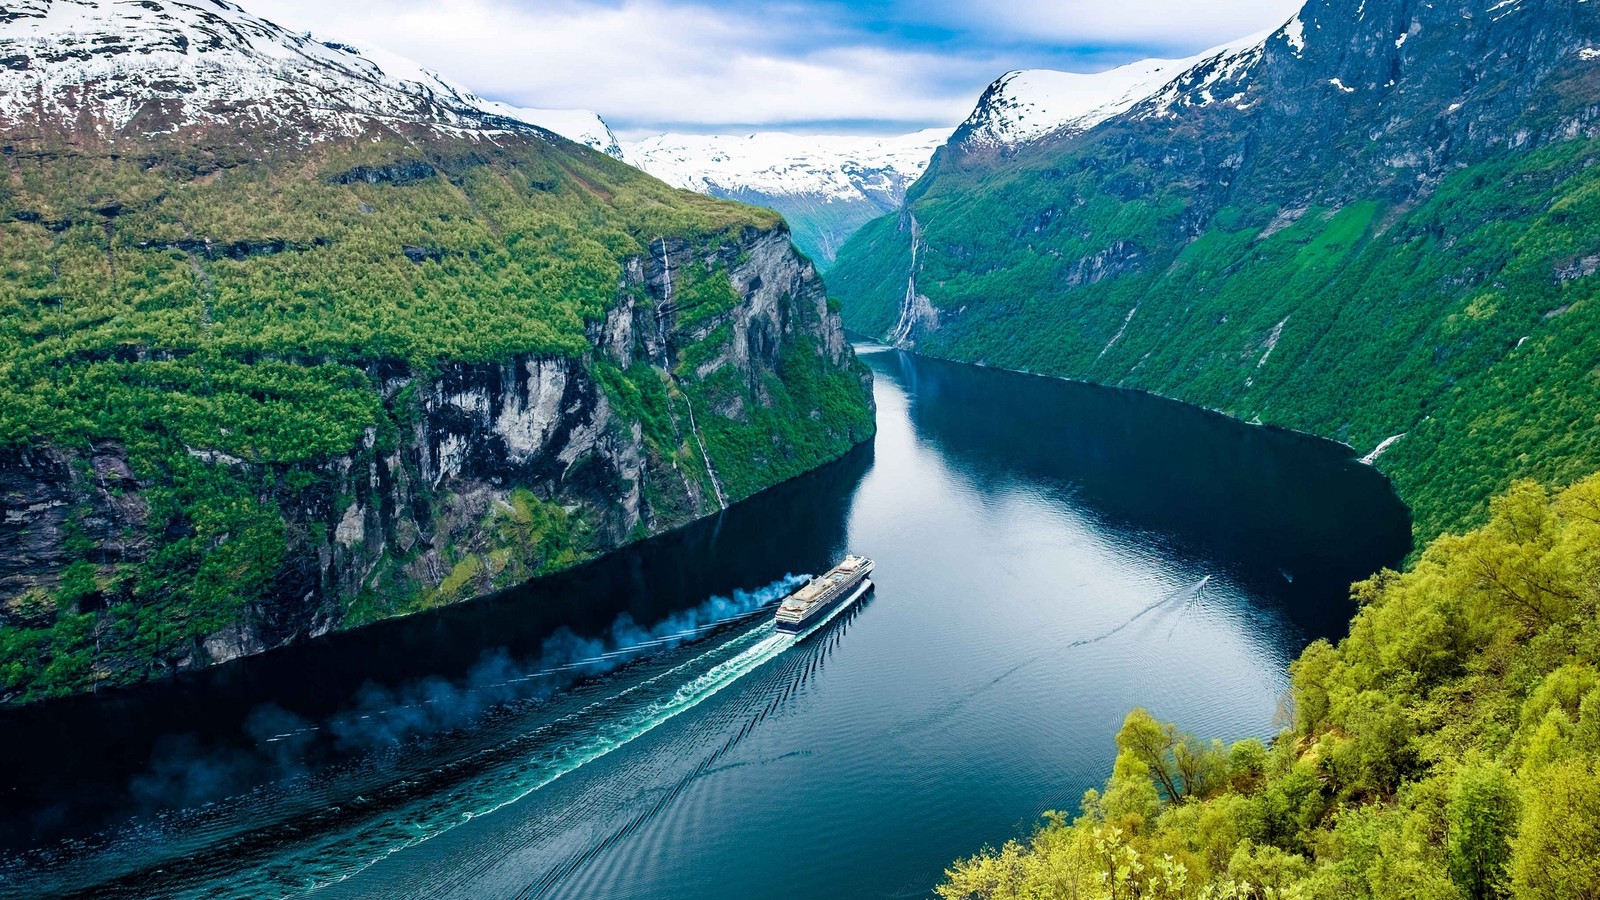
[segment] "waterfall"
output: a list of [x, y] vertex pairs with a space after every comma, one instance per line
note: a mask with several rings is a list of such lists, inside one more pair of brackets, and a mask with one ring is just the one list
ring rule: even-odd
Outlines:
[[[720, 508], [725, 510], [729, 505], [724, 491], [711, 460], [701, 432], [696, 423], [692, 402], [687, 392], [669, 368], [669, 361], [664, 359], [663, 367], [682, 396], [687, 410], [691, 432], [694, 436]], [[663, 311], [670, 308], [673, 290], [671, 276], [670, 256], [663, 236], [660, 240], [663, 267], [665, 278], [662, 307]], [[661, 320], [662, 312], [657, 313], [658, 328]], [[666, 342], [662, 341], [665, 349]]]
[[728, 508], [728, 503], [719, 479], [712, 464], [700, 431], [696, 425], [693, 407], [687, 392], [683, 392], [683, 397], [688, 413], [691, 430], [695, 437], [698, 445], [717, 500], [720, 506], [724, 510]]
[[893, 345], [900, 346], [909, 340], [916, 325], [917, 289], [917, 264], [921, 241], [920, 234], [920, 226], [914, 215], [909, 215], [911, 230], [911, 263], [906, 293], [902, 301], [898, 320], [895, 327], [888, 336], [888, 342]]
[[663, 236], [660, 241], [665, 279], [663, 303], [663, 307], [669, 307], [673, 298], [673, 288], [671, 276], [670, 256]]

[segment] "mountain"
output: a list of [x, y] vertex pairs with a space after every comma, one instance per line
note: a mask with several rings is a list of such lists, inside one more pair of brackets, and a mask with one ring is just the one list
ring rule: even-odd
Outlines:
[[[100, 3], [87, 0], [23, 0], [0, 10], [8, 54], [0, 62], [0, 118], [19, 123], [43, 117], [63, 121], [86, 114], [102, 130], [142, 129], [147, 135], [202, 121], [229, 122], [244, 114], [275, 125], [306, 124], [308, 133], [355, 134], [363, 116], [393, 117], [445, 126], [492, 129], [497, 118], [520, 120], [621, 158], [617, 140], [597, 114], [589, 111], [518, 108], [483, 100], [406, 59], [376, 49], [314, 40], [253, 16], [230, 3]], [[302, 124], [287, 121], [290, 113], [307, 118]]]
[[1004, 152], [1049, 133], [1082, 132], [1144, 100], [1178, 74], [1202, 62], [1229, 58], [1255, 44], [1260, 38], [1234, 42], [1186, 59], [1147, 59], [1099, 73], [1084, 74], [1042, 70], [1020, 70], [1007, 73], [988, 87], [969, 116], [957, 129], [935, 128], [893, 138], [801, 135], [770, 132], [738, 136], [667, 134], [625, 144], [616, 155], [676, 187], [777, 210], [790, 222], [798, 248], [826, 268], [846, 240], [870, 220], [901, 208], [907, 188], [924, 173], [936, 149], [947, 143], [966, 152]]
[[1074, 73], [1049, 70], [1017, 70], [1005, 74], [986, 89], [971, 114], [954, 133], [950, 143], [968, 153], [983, 149], [1007, 149], [1053, 133], [1059, 136], [1084, 132], [1144, 101], [1178, 75], [1202, 64], [1222, 65], [1255, 47], [1265, 36], [1261, 35], [1229, 43], [1186, 59], [1147, 59], [1097, 73]]
[[949, 138], [949, 129], [932, 129], [894, 138], [758, 133], [744, 136], [667, 134], [624, 145], [624, 158], [667, 183], [704, 194], [775, 209], [790, 222], [798, 248], [822, 265], [830, 264], [839, 247], [861, 224], [900, 207], [906, 187], [921, 175], [936, 148]]
[[1368, 0], [1360, 4], [1311, 0], [1293, 20], [1253, 45], [1201, 60], [1126, 109], [1088, 129], [1050, 131], [1000, 154], [956, 139], [940, 149], [902, 211], [865, 226], [843, 249], [828, 278], [850, 326], [937, 355], [1156, 391], [1259, 421], [1310, 431], [1349, 442], [1390, 474], [1414, 510], [1420, 536], [1484, 518], [1488, 498], [1522, 475], [1561, 484], [1600, 468], [1600, 388], [1592, 349], [1600, 332], [1600, 207], [1600, 10], [1561, 0]]
[[0, 307], [0, 699], [15, 701], [84, 691], [224, 661], [330, 631], [480, 595], [682, 524], [840, 455], [872, 432], [868, 372], [853, 356], [820, 281], [774, 214], [682, 192], [388, 56], [310, 40], [221, 2], [36, 0], [0, 8], [0, 258], [6, 273]]
[[531, 124], [606, 154], [617, 159], [626, 161], [622, 145], [607, 123], [596, 112], [579, 109], [551, 109], [515, 107], [497, 102], [485, 102], [481, 105], [489, 111]]

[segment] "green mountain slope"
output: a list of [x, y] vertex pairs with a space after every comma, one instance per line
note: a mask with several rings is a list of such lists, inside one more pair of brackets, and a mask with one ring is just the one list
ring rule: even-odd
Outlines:
[[1379, 461], [1414, 508], [1420, 536], [1484, 514], [1488, 497], [1519, 475], [1566, 481], [1600, 467], [1600, 384], [1595, 371], [1594, 259], [1600, 254], [1593, 129], [1600, 92], [1600, 63], [1586, 49], [1597, 33], [1597, 17], [1583, 6], [1528, 2], [1495, 19], [1482, 1], [1425, 6], [1396, 2], [1347, 6], [1317, 1], [1257, 49], [1201, 66], [1134, 110], [1080, 137], [1039, 141], [1001, 157], [952, 142], [913, 190], [906, 213], [872, 223], [845, 247], [829, 277], [851, 327], [943, 356], [1152, 390], [1241, 416], [1333, 436], [1366, 451], [1403, 433]]
[[[330, 630], [481, 595], [697, 518], [842, 454], [873, 430], [867, 371], [852, 355], [813, 268], [796, 254], [777, 215], [674, 190], [615, 160], [520, 123], [429, 103], [420, 115], [273, 104], [195, 114], [154, 99], [167, 124], [113, 119], [138, 77], [134, 70], [64, 119], [41, 114], [5, 121], [0, 207], [0, 699], [32, 699], [138, 680], [253, 653]], [[191, 40], [114, 64], [165, 65], [160, 54], [231, 52]], [[321, 58], [346, 51], [301, 47], [318, 77], [347, 78]], [[0, 36], [52, 14], [47, 4], [0, 21]], [[229, 6], [221, 12], [276, 40], [297, 41]], [[39, 58], [22, 74], [58, 72]], [[214, 14], [188, 10], [202, 29]]]

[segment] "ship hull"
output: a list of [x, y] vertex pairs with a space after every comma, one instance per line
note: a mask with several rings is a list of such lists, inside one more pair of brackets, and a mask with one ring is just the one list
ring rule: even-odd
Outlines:
[[875, 586], [864, 572], [861, 578], [831, 601], [809, 609], [805, 618], [798, 621], [777, 620], [775, 624], [776, 631], [783, 634], [800, 634], [828, 620], [835, 614], [854, 604]]

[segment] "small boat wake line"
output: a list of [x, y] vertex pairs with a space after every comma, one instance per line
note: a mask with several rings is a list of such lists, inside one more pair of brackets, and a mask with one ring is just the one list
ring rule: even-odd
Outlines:
[[[1195, 583], [1172, 593], [1137, 611], [1130, 617], [1109, 630], [1093, 637], [1073, 641], [1060, 648], [1067, 650], [1089, 646], [1111, 638], [1157, 610], [1171, 607], [1180, 601], [1179, 618], [1203, 596], [1212, 576], [1206, 575]], [[982, 694], [988, 692], [1019, 671], [1036, 663], [1054, 651], [1045, 651], [1015, 664], [989, 681], [972, 689], [968, 693], [949, 702], [939, 709], [895, 729], [891, 734], [896, 737], [927, 728], [945, 721]]]
[[1206, 575], [1196, 583], [1173, 593], [1145, 607], [1123, 622], [1098, 636], [1078, 640], [1065, 645], [1070, 649], [1099, 643], [1121, 632], [1149, 614], [1163, 608], [1170, 607], [1180, 600], [1185, 601], [1179, 611], [1179, 618], [1202, 595], [1212, 576]]
[[1207, 575], [1197, 584], [1191, 587], [1188, 592], [1188, 598], [1179, 611], [1167, 635], [1168, 641], [1172, 638], [1177, 628], [1189, 611], [1192, 608], [1204, 598], [1211, 576]]

